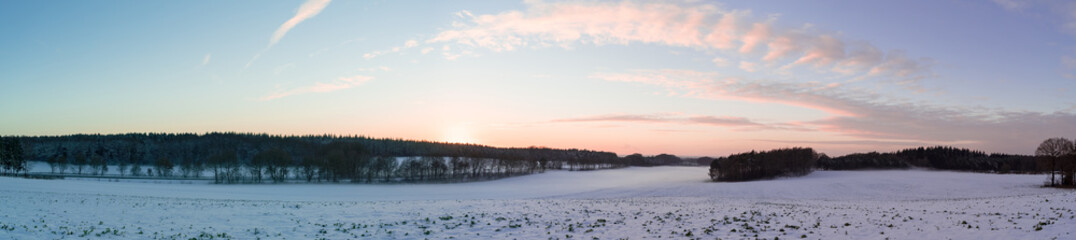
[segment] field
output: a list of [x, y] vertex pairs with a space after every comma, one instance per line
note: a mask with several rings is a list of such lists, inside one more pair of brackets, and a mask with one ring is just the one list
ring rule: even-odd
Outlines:
[[625, 239], [662, 238], [685, 239], [888, 239], [1075, 239], [1076, 191], [1040, 188], [1045, 177], [1041, 175], [1002, 175], [915, 170], [903, 171], [817, 171], [805, 177], [752, 182], [720, 183], [706, 182], [706, 168], [678, 167], [656, 167], [580, 172], [552, 171], [540, 174], [476, 183], [369, 185], [337, 184], [221, 185], [176, 181], [147, 182], [87, 180], [34, 180], [0, 177], [0, 239], [338, 239], [361, 238], [384, 239]]

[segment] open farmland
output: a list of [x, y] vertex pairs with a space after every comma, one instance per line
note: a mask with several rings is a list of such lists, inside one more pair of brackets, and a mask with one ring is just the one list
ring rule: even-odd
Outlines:
[[924, 238], [987, 239], [1071, 239], [1076, 228], [1076, 192], [1040, 187], [1043, 175], [1002, 175], [930, 171], [817, 171], [805, 177], [741, 183], [706, 183], [705, 168], [661, 167], [582, 172], [553, 171], [534, 175], [476, 183], [371, 185], [331, 184], [230, 185], [122, 182], [87, 180], [31, 180], [0, 177], [0, 237], [6, 239], [51, 238], [150, 239], [342, 239], [347, 238], [450, 239], [631, 239], [654, 238], [740, 239], [744, 238], [791, 239], [920, 239]]

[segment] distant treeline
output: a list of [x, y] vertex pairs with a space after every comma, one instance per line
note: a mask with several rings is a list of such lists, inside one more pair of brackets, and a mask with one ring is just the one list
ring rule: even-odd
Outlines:
[[575, 149], [554, 149], [542, 147], [502, 148], [471, 144], [371, 138], [360, 136], [312, 135], [300, 136], [230, 133], [185, 134], [130, 133], [132, 134], [3, 137], [7, 141], [19, 145], [20, 159], [47, 162], [54, 173], [104, 174], [113, 166], [122, 175], [150, 175], [166, 177], [201, 177], [203, 172], [212, 172], [215, 181], [225, 183], [298, 180], [307, 181], [331, 181], [370, 182], [393, 181], [459, 181], [494, 178], [539, 172], [550, 169], [587, 170], [627, 166], [615, 153]]
[[682, 159], [674, 155], [668, 154], [661, 154], [653, 156], [644, 156], [638, 153], [636, 153], [623, 157], [623, 162], [629, 165], [634, 166], [658, 166], [681, 165], [693, 165], [696, 163], [694, 161], [686, 160]]
[[786, 148], [759, 152], [753, 151], [745, 153], [735, 154], [713, 160], [710, 165], [710, 178], [716, 181], [744, 181], [773, 178], [784, 176], [801, 176], [810, 174], [819, 156], [812, 148]]
[[968, 171], [1008, 173], [1013, 172], [1035, 172], [1042, 171], [1037, 163], [1037, 158], [1033, 156], [1000, 154], [986, 154], [980, 151], [943, 146], [923, 147], [906, 149], [895, 152], [887, 153], [872, 152], [868, 153], [856, 153], [833, 158], [822, 156], [817, 163], [817, 168], [829, 170], [885, 169], [904, 169], [912, 167], [930, 168], [934, 169]]
[[46, 162], [51, 173], [80, 175], [114, 173], [131, 176], [140, 176], [198, 178], [209, 173], [219, 183], [306, 181], [386, 182], [391, 181], [466, 181], [529, 174], [549, 169], [590, 170], [630, 166], [711, 165], [711, 178], [722, 181], [740, 181], [809, 174], [812, 168], [831, 170], [930, 168], [934, 169], [1004, 173], [1049, 171], [1043, 166], [1053, 166], [1054, 173], [1067, 168], [1069, 160], [1048, 162], [1051, 158], [1020, 155], [991, 154], [965, 149], [941, 146], [912, 148], [889, 153], [856, 153], [832, 158], [808, 148], [792, 148], [758, 152], [754, 151], [717, 158], [682, 158], [668, 154], [649, 156], [633, 154], [620, 158], [614, 153], [575, 149], [553, 149], [544, 147], [502, 148], [471, 144], [328, 135], [283, 136], [275, 134], [215, 133], [201, 134], [139, 133], [109, 135], [87, 134], [60, 136], [16, 136], [0, 138], [0, 174], [17, 174], [28, 170], [27, 160]]
[[21, 144], [17, 139], [0, 137], [0, 175], [11, 175], [26, 171], [28, 167], [28, 163], [25, 161], [23, 153], [23, 148]]
[[[824, 154], [815, 153], [811, 148], [799, 148], [779, 149], [759, 152], [753, 151], [712, 159], [704, 157], [697, 159], [700, 163], [710, 159], [710, 177], [716, 181], [742, 181], [764, 179], [785, 176], [799, 176], [809, 174], [813, 168], [828, 170], [898, 169], [904, 169], [915, 167], [948, 170], [1005, 173], [1028, 173], [1050, 171], [1042, 166], [1050, 166], [1045, 161], [1050, 159], [1034, 156], [999, 154], [986, 154], [980, 151], [942, 146], [905, 149], [890, 153], [855, 153], [832, 158]], [[1060, 166], [1069, 166], [1062, 164], [1056, 164]]]

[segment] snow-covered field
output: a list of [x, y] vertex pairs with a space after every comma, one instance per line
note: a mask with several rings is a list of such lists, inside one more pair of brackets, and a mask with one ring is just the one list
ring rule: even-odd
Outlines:
[[347, 184], [215, 185], [193, 182], [112, 182], [105, 180], [37, 180], [0, 177], [0, 239], [98, 238], [103, 239], [344, 239], [353, 238], [390, 239], [639, 239], [643, 238], [706, 239], [778, 238], [793, 239], [1076, 239], [1076, 191], [1040, 188], [1045, 177], [1041, 175], [1004, 175], [927, 171], [819, 171], [804, 177], [740, 183], [707, 183], [706, 168], [678, 167], [658, 167], [579, 172], [557, 171], [485, 182], [446, 184], [355, 185]]

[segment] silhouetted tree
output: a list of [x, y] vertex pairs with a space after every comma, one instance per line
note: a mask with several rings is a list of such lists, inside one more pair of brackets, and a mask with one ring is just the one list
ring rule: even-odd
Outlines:
[[86, 156], [85, 154], [77, 154], [74, 159], [75, 160], [71, 163], [75, 165], [74, 167], [77, 171], [77, 174], [82, 174], [82, 171], [84, 167], [85, 167], [87, 163]]
[[720, 158], [711, 163], [711, 178], [716, 181], [742, 181], [762, 179], [784, 176], [801, 176], [809, 174], [812, 170], [819, 156], [812, 148], [789, 148], [787, 149], [778, 149], [761, 152], [752, 151], [746, 153], [734, 154], [724, 158]]
[[67, 157], [66, 155], [62, 155], [58, 157], [57, 156], [56, 160], [58, 167], [59, 172], [60, 174], [64, 174], [66, 170], [67, 170], [69, 166], [69, 162]]
[[250, 161], [247, 165], [247, 169], [249, 173], [252, 182], [259, 183], [263, 181], [264, 177], [263, 173], [265, 169], [268, 164], [268, 158], [264, 157], [259, 157], [261, 153], [259, 155], [255, 155]]
[[633, 166], [643, 166], [646, 164], [645, 159], [642, 154], [637, 153], [633, 153], [635, 154], [628, 155], [624, 157], [624, 161]]
[[136, 177], [142, 175], [143, 170], [142, 172], [141, 164], [135, 163], [136, 164], [132, 164], [129, 171], [131, 176], [135, 176]]
[[1060, 169], [1058, 162], [1066, 155], [1074, 153], [1074, 143], [1070, 140], [1063, 138], [1050, 138], [1041, 143], [1036, 150], [1036, 156], [1043, 160], [1047, 164], [1045, 164], [1050, 172], [1050, 186], [1057, 186], [1055, 175]]
[[94, 155], [91, 159], [90, 158], [89, 164], [92, 171], [91, 174], [98, 175], [104, 174], [107, 170], [107, 163], [102, 157]]
[[51, 157], [46, 159], [46, 163], [49, 165], [50, 169], [50, 173], [56, 173], [57, 170], [59, 166], [58, 165], [57, 157]]
[[1075, 151], [1060, 157], [1058, 166], [1061, 171], [1061, 185], [1065, 186], [1072, 187], [1076, 186], [1076, 151]]
[[117, 169], [120, 175], [123, 176], [127, 173], [128, 168], [130, 165], [130, 160], [124, 159], [122, 159], [117, 161]]
[[291, 165], [291, 156], [285, 151], [278, 149], [274, 149], [270, 150], [264, 151], [254, 156], [254, 161], [265, 165], [265, 172], [269, 175], [271, 180], [278, 183], [286, 180], [288, 169]]
[[26, 171], [28, 168], [28, 164], [24, 156], [24, 152], [23, 147], [19, 140], [14, 138], [4, 138], [0, 137], [0, 163], [4, 172], [9, 172], [15, 175], [22, 171]]
[[376, 158], [376, 167], [378, 174], [382, 177], [384, 181], [388, 181], [392, 178], [392, 173], [395, 172], [398, 165], [398, 163], [394, 157], [384, 156], [380, 156]]
[[299, 176], [304, 179], [308, 182], [312, 182], [317, 177], [318, 167], [322, 165], [317, 158], [311, 156], [307, 156], [302, 158], [299, 164]]
[[702, 157], [695, 159], [696, 165], [702, 166], [706, 166], [711, 165], [711, 164], [714, 160], [714, 158], [708, 157]]
[[[160, 177], [168, 177], [172, 174], [174, 166], [173, 162], [166, 157], [160, 157], [154, 164], [154, 169], [156, 170], [156, 174]], [[146, 175], [151, 175], [150, 173]]]

